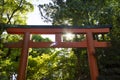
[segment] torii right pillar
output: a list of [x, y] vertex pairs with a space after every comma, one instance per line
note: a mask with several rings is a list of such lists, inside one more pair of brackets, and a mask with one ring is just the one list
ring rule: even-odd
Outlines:
[[88, 56], [89, 66], [90, 70], [91, 80], [97, 80], [97, 78], [99, 74], [96, 60], [95, 54], [95, 50], [94, 43], [93, 36], [92, 32], [87, 32], [87, 46]]
[[[56, 27], [50, 28], [50, 26], [40, 28], [41, 27], [37, 28], [36, 29], [33, 25], [33, 28], [22, 28], [24, 27], [18, 28], [20, 27], [7, 28], [7, 32], [11, 34], [24, 34], [24, 37], [22, 41], [22, 45], [21, 42], [14, 43], [10, 43], [10, 45], [8, 42], [5, 46], [8, 48], [22, 48], [22, 52], [21, 54], [19, 70], [18, 75], [18, 79], [16, 80], [26, 80], [25, 76], [26, 76], [27, 59], [28, 57], [28, 49], [31, 48], [47, 48], [51, 47], [56, 48], [87, 48], [88, 53], [88, 57], [90, 72], [91, 80], [97, 80], [97, 79], [99, 75], [97, 64], [95, 53], [95, 48], [104, 47], [108, 47], [109, 45], [109, 43], [107, 42], [100, 42], [96, 40], [93, 39], [93, 36], [94, 34], [107, 33], [110, 31], [109, 27], [101, 28], [97, 27], [99, 28], [72, 28]], [[55, 37], [57, 44], [54, 46], [50, 46], [50, 45], [55, 42], [34, 42], [30, 41], [30, 34], [54, 34], [57, 36]], [[66, 32], [70, 32], [76, 34], [80, 33], [81, 34], [86, 34], [86, 40], [79, 42], [61, 42], [61, 34], [66, 33]]]

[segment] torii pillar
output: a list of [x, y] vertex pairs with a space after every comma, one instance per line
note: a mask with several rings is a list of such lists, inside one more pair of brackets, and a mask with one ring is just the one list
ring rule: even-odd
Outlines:
[[[95, 53], [95, 49], [94, 45], [93, 34], [91, 32], [87, 32], [87, 44], [88, 46], [87, 50], [88, 54], [88, 58], [90, 70], [91, 80], [96, 80], [96, 78], [97, 78], [99, 74], [96, 60]], [[96, 76], [96, 77], [95, 78], [95, 76]]]
[[[5, 47], [10, 48], [22, 48], [20, 59], [19, 69], [18, 74], [17, 80], [26, 80], [26, 71], [28, 59], [28, 49], [31, 48], [51, 48], [49, 47], [58, 48], [87, 48], [88, 54], [88, 59], [90, 71], [91, 80], [97, 80], [97, 78], [99, 75], [97, 64], [96, 58], [95, 55], [95, 48], [100, 48], [107, 47], [111, 44], [108, 42], [100, 42], [96, 40], [93, 39], [93, 34], [108, 33], [110, 31], [110, 27], [108, 26], [100, 27], [100, 26], [96, 28], [97, 27], [89, 28], [72, 27], [69, 26], [67, 27], [56, 26], [58, 27], [54, 26], [40, 26], [30, 25], [32, 26], [24, 25], [25, 26], [21, 25], [17, 25], [17, 27], [7, 28], [7, 32], [11, 34], [23, 34], [24, 36], [23, 40], [15, 43], [9, 43], [5, 44]], [[86, 40], [79, 42], [62, 42], [61, 39], [61, 35], [66, 32], [70, 32], [76, 34], [86, 34]], [[36, 42], [30, 41], [30, 34], [55, 34], [55, 38], [57, 40], [54, 42]], [[52, 46], [49, 46], [54, 43], [57, 42], [57, 44]], [[25, 27], [26, 26], [28, 27]]]
[[19, 69], [18, 73], [19, 71], [18, 75], [17, 80], [25, 80], [26, 78], [25, 77], [27, 76], [25, 76], [27, 72], [26, 73], [27, 69], [26, 71], [27, 66], [29, 53], [28, 54], [29, 48], [30, 34], [29, 32], [25, 32], [24, 35], [22, 46], [21, 54], [20, 58]]

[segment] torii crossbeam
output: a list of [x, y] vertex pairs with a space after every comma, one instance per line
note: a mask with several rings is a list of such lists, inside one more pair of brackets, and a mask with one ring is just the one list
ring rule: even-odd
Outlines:
[[[87, 48], [88, 54], [89, 67], [90, 69], [91, 80], [97, 80], [97, 78], [99, 75], [96, 59], [94, 55], [95, 53], [95, 48], [98, 48], [107, 47], [111, 44], [108, 42], [100, 42], [96, 40], [93, 39], [93, 36], [94, 34], [107, 33], [110, 31], [110, 26], [92, 26], [92, 28], [88, 26], [87, 27], [83, 26], [84, 27], [68, 26], [43, 26], [27, 25], [14, 25], [13, 27], [7, 28], [7, 32], [10, 34], [24, 34], [24, 37], [22, 41], [17, 42], [13, 43], [9, 43], [5, 44], [5, 47], [10, 48], [22, 48], [20, 60], [18, 75], [17, 80], [26, 80], [26, 70], [28, 59], [28, 49], [31, 48], [51, 48], [49, 47], [58, 48]], [[86, 40], [79, 42], [62, 42], [61, 39], [61, 35], [67, 32], [70, 32], [76, 34], [86, 34]], [[55, 42], [34, 42], [30, 40], [30, 34], [55, 34]], [[50, 46], [50, 45], [54, 43], [58, 43], [56, 45]]]

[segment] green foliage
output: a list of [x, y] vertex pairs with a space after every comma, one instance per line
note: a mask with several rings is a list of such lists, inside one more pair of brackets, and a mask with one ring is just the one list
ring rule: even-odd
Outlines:
[[[4, 80], [9, 80], [13, 73], [17, 73], [18, 67], [18, 63], [21, 49], [8, 49], [4, 48], [3, 44], [1, 44], [0, 49], [1, 53], [0, 51], [0, 78]], [[10, 42], [14, 42], [15, 41], [16, 42], [21, 39], [21, 36], [15, 35], [2, 34], [1, 36], [2, 40], [2, 43]]]
[[[110, 1], [104, 0], [100, 1], [96, 0], [92, 1], [87, 0], [83, 1], [85, 0], [66, 0], [66, 2], [62, 2], [62, 4], [58, 3], [58, 1], [55, 1], [53, 0], [53, 3], [46, 4], [42, 6], [38, 6], [41, 8], [45, 11], [44, 17], [47, 17], [43, 19], [47, 19], [46, 20], [51, 18], [52, 20], [53, 18], [53, 24], [57, 25], [60, 24], [60, 25], [62, 24], [69, 25], [67, 24], [76, 25], [93, 25], [98, 24], [99, 21], [99, 24], [110, 24], [111, 20], [112, 22], [112, 17], [115, 16], [116, 12], [115, 14], [116, 10], [119, 14], [119, 1], [113, 1], [115, 0]], [[64, 22], [68, 21], [67, 22], [67, 23]], [[101, 3], [102, 1], [102, 5]]]
[[[100, 75], [106, 76], [107, 78], [104, 77], [99, 80], [105, 79], [108, 80], [114, 80], [114, 79], [118, 80], [120, 79], [118, 76], [118, 79], [114, 78], [108, 78], [112, 75], [113, 76], [115, 75], [120, 76], [119, 69], [120, 71], [120, 67], [114, 66], [116, 67], [110, 66], [113, 65], [120, 65], [119, 61], [120, 59], [120, 54], [119, 56], [120, 50], [119, 51], [120, 41], [120, 1], [118, 0], [91, 0], [93, 1], [87, 0], [52, 0], [52, 2], [48, 4], [40, 5], [39, 6], [40, 11], [45, 21], [49, 21], [53, 22], [53, 25], [79, 25], [77, 26], [86, 25], [96, 25], [111, 24], [113, 27], [110, 34], [109, 33], [110, 38], [107, 36], [105, 36], [105, 40], [110, 40], [112, 45], [111, 48], [103, 49], [97, 49], [96, 54], [97, 59], [98, 57], [98, 61], [99, 67]], [[80, 58], [84, 57], [84, 55], [81, 55], [84, 50], [74, 49], [74, 53], [79, 54], [75, 56], [77, 57], [77, 61], [79, 61], [79, 57], [80, 55]], [[76, 80], [80, 79], [81, 80], [83, 79], [79, 77], [83, 77], [85, 75], [81, 76], [78, 75], [78, 77]], [[79, 67], [76, 71], [76, 73], [78, 69], [79, 71], [80, 65], [76, 65]], [[89, 76], [88, 73], [85, 73], [86, 76]], [[84, 67], [81, 67], [81, 70], [85, 68]], [[100, 39], [98, 40], [103, 40], [103, 39], [99, 37]], [[84, 62], [81, 62], [82, 66]], [[87, 66], [85, 69], [88, 69]], [[77, 41], [79, 39], [78, 37]], [[109, 73], [109, 75], [106, 74]], [[44, 13], [41, 12], [43, 11]], [[85, 64], [87, 64], [86, 62]], [[86, 70], [82, 70], [84, 71]]]
[[21, 50], [19, 49], [7, 49], [3, 47], [4, 43], [9, 42], [17, 42], [22, 39], [22, 36], [18, 35], [10, 35], [6, 33], [5, 32], [5, 28], [3, 27], [6, 27], [2, 24], [26, 24], [27, 14], [29, 12], [33, 11], [33, 5], [29, 2], [28, 2], [25, 0], [0, 0], [0, 79], [5, 80], [10, 80], [10, 77], [14, 74], [12, 73], [17, 73], [18, 68], [18, 64], [20, 53]]
[[0, 15], [0, 21], [1, 23], [14, 24], [26, 24], [26, 20], [27, 18], [26, 14], [31, 11], [33, 11], [33, 5], [25, 0], [1, 0], [0, 3], [0, 12], [1, 10]]
[[[120, 74], [120, 62], [119, 64], [120, 58], [120, 49], [119, 51], [120, 42], [119, 44], [120, 38], [120, 8], [119, 10], [120, 5], [120, 1], [118, 0], [99, 0], [101, 1], [96, 0], [92, 1], [86, 0], [52, 0], [52, 2], [48, 4], [40, 5], [39, 6], [39, 7], [41, 14], [45, 20], [46, 21], [52, 21], [54, 26], [55, 25], [62, 25], [60, 24], [67, 25], [91, 25], [112, 24], [113, 26], [112, 30], [111, 31], [110, 38], [107, 37], [109, 36], [105, 36], [105, 40], [111, 40], [112, 45], [111, 48], [103, 49], [97, 49], [96, 51], [96, 55], [98, 62], [99, 67], [100, 75], [107, 76], [115, 75], [119, 76]], [[89, 80], [89, 71], [87, 57], [87, 53], [86, 49], [67, 49], [59, 48], [61, 49], [45, 48], [30, 48], [29, 51], [29, 58], [27, 70], [27, 80], [41, 80], [45, 79], [54, 80], [79, 80], [77, 79], [84, 80]], [[14, 72], [17, 73], [18, 63], [21, 49], [5, 49], [1, 43], [5, 42], [16, 42], [22, 39], [22, 36], [14, 35], [2, 34], [0, 38], [1, 44], [0, 42], [0, 79], [5, 80], [9, 80], [10, 77]], [[1, 0], [0, 3], [0, 22], [10, 24], [25, 24], [27, 12], [32, 11], [33, 7], [30, 3], [25, 0]], [[33, 35], [31, 39], [35, 42], [46, 42], [51, 41], [48, 39], [44, 39], [39, 35]], [[75, 37], [72, 41], [81, 41], [85, 39], [85, 36], [80, 34], [81, 35], [75, 35]], [[102, 78], [107, 80], [111, 80], [108, 78]], [[99, 40], [103, 40], [101, 36]], [[2, 33], [3, 29], [0, 30], [2, 30], [0, 33]], [[44, 11], [44, 13], [41, 12]]]
[[66, 79], [64, 80], [74, 79], [74, 75], [71, 74], [73, 74], [75, 70], [74, 71], [75, 67], [74, 62], [76, 61], [76, 57], [75, 56], [72, 52], [68, 51], [70, 49], [59, 49], [61, 50], [56, 49], [54, 52], [46, 54], [43, 54], [40, 56], [35, 57], [29, 56], [28, 70], [28, 74], [26, 75], [28, 75], [27, 79], [30, 80], [30, 79], [35, 80], [45, 79], [56, 80], [62, 80]]
[[[50, 53], [52, 49], [53, 50], [55, 50], [51, 48], [45, 49], [47, 48], [32, 48], [28, 51], [31, 52], [29, 54], [33, 56], [31, 57], [35, 57], [40, 56], [44, 53]], [[50, 38], [42, 38], [41, 35], [32, 35], [32, 41], [37, 42], [52, 42], [48, 39]]]

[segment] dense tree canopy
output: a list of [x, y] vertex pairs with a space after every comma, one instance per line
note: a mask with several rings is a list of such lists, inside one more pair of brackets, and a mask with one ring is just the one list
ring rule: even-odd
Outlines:
[[[120, 44], [119, 45], [120, 37], [120, 17], [120, 1], [118, 0], [91, 0], [93, 1], [87, 0], [50, 0], [53, 1], [48, 4], [40, 5], [39, 4], [39, 9], [42, 16], [45, 21], [50, 21], [54, 24], [52, 25], [76, 25], [80, 26], [87, 25], [103, 25], [110, 24], [113, 26], [110, 35], [109, 33], [109, 37], [112, 38], [108, 40], [110, 40], [112, 45], [111, 48], [103, 49], [97, 49], [96, 54], [96, 56], [98, 60], [100, 75], [107, 76], [103, 78], [107, 80], [107, 79], [109, 80], [111, 78], [111, 80], [117, 79], [118, 80], [120, 79], [120, 72], [119, 74], [120, 67], [119, 69], [120, 63], [119, 64], [120, 58], [120, 52], [119, 48]], [[76, 56], [78, 60], [77, 61], [79, 62], [79, 57], [77, 57], [82, 55], [80, 55], [83, 50], [81, 51], [78, 49], [73, 49], [74, 53], [76, 54], [77, 51], [77, 55]], [[79, 80], [78, 79], [82, 80], [82, 77], [89, 74], [86, 74], [81, 76], [79, 75], [78, 75], [79, 77], [75, 80]], [[83, 70], [83, 73], [87, 68], [84, 70], [82, 69], [86, 66], [82, 66], [80, 70]], [[83, 65], [82, 61], [81, 63], [79, 63], [79, 64]], [[77, 73], [81, 74], [79, 73], [83, 74], [80, 72]], [[102, 79], [102, 77], [101, 76], [100, 78]], [[79, 67], [81, 66], [79, 65], [78, 65]], [[113, 78], [111, 76], [112, 74]], [[107, 39], [106, 37], [105, 39]], [[77, 70], [79, 71], [79, 69]], [[106, 77], [108, 76], [110, 77]], [[79, 78], [80, 76], [81, 78]], [[84, 78], [83, 80], [85, 80]]]
[[15, 24], [26, 24], [26, 18], [27, 18], [26, 14], [31, 11], [33, 10], [33, 5], [25, 0], [1, 0], [0, 3], [0, 9], [1, 13], [0, 11], [0, 16], [1, 20], [0, 18], [0, 23]]
[[29, 2], [28, 2], [25, 0], [0, 0], [0, 33], [1, 34], [4, 29], [4, 25], [1, 24], [1, 23], [8, 24], [26, 24], [27, 17], [27, 13], [33, 11], [33, 5]]
[[[41, 15], [43, 15], [44, 19], [48, 20], [53, 19], [53, 24], [65, 24], [67, 20], [68, 23], [66, 24], [77, 25], [88, 25], [99, 24], [97, 23], [102, 24], [113, 24], [109, 22], [111, 22], [113, 17], [117, 16], [119, 13], [119, 0], [118, 1], [116, 0], [110, 0], [112, 1], [106, 0], [99, 1], [95, 0], [93, 1], [85, 0], [52, 0], [52, 2], [48, 4], [40, 5], [39, 6], [41, 13], [43, 9], [45, 13]], [[42, 10], [41, 9], [42, 7]]]
[[18, 35], [13, 35], [5, 34], [7, 33], [3, 31], [5, 31], [5, 27], [4, 29], [5, 25], [3, 24], [26, 24], [27, 17], [27, 13], [33, 11], [33, 5], [29, 2], [28, 2], [25, 0], [0, 0], [0, 80], [10, 80], [10, 77], [15, 73], [17, 73], [18, 65], [19, 57], [21, 49], [8, 49], [4, 48], [3, 43], [10, 42], [14, 42], [12, 41], [16, 42], [22, 39], [22, 37]]
[[[101, 25], [110, 24], [113, 26], [111, 31], [112, 32], [104, 36], [105, 40], [107, 40], [111, 41], [112, 46], [110, 48], [102, 49], [96, 49], [96, 55], [99, 67], [100, 75], [99, 80], [119, 80], [120, 78], [120, 62], [119, 64], [120, 58], [120, 49], [119, 51], [120, 45], [120, 1], [118, 0], [87, 0], [50, 0], [52, 1], [48, 4], [39, 5], [39, 9], [42, 17], [45, 21], [49, 21], [53, 23], [53, 25], [75, 25], [79, 26], [90, 25]], [[90, 80], [88, 62], [87, 58], [88, 58], [86, 49], [75, 48], [71, 49], [71, 48], [67, 49], [59, 48], [55, 49], [51, 48], [30, 48], [29, 50], [29, 54], [27, 72], [27, 80]], [[0, 40], [0, 79], [5, 80], [9, 80], [11, 76], [15, 73], [17, 73], [19, 60], [21, 49], [10, 49], [4, 48], [2, 43], [9, 42], [16, 42], [20, 40], [22, 40], [22, 34], [21, 36], [15, 35], [2, 34], [4, 27], [0, 24], [0, 35], [1, 33]], [[33, 10], [33, 5], [25, 0], [1, 0], [0, 3], [0, 23], [12, 24], [26, 24], [26, 19], [27, 19], [26, 15], [28, 11], [29, 12]], [[47, 38], [43, 38], [39, 35], [32, 35], [31, 41], [32, 40], [38, 42], [44, 41], [45, 42], [51, 41]], [[76, 34], [72, 40], [69, 41], [80, 41], [85, 40], [85, 36], [81, 34]], [[102, 37], [99, 37], [99, 40], [103, 40]]]

